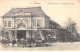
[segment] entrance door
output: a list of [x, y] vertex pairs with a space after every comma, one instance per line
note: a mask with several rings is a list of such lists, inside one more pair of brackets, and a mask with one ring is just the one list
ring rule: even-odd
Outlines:
[[17, 33], [17, 37], [18, 39], [25, 38], [26, 38], [26, 31], [24, 30], [18, 30]]

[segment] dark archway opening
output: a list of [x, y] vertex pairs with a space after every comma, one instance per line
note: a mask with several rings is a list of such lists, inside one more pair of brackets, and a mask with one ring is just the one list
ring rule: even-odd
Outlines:
[[18, 39], [25, 38], [26, 38], [26, 30], [18, 30], [17, 33], [17, 37]]

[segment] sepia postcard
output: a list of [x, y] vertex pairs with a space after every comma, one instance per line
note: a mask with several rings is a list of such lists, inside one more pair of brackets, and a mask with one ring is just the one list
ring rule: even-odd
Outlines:
[[0, 51], [80, 51], [80, 0], [0, 0]]

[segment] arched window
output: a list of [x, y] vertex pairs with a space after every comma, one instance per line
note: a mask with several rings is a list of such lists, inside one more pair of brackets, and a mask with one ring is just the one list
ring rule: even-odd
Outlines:
[[19, 24], [18, 24], [17, 28], [26, 28], [25, 24], [21, 23]]

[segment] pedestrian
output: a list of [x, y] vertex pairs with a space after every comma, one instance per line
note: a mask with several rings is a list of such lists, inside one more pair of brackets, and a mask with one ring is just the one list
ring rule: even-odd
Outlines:
[[16, 43], [16, 41], [13, 37], [12, 40], [12, 46], [13, 48]]
[[17, 39], [17, 45], [19, 48], [21, 44], [21, 40], [19, 39]]

